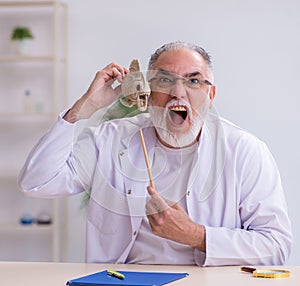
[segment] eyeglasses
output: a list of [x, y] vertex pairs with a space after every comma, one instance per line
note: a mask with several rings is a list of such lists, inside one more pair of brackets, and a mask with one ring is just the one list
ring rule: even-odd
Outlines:
[[195, 90], [203, 88], [206, 85], [211, 85], [213, 84], [209, 81], [200, 77], [199, 75], [192, 75], [185, 77], [176, 76], [173, 74], [168, 72], [162, 71], [158, 71], [160, 72], [157, 72], [156, 76], [149, 80], [149, 82], [153, 84], [155, 88], [162, 89], [169, 89], [173, 87], [179, 79], [183, 84], [187, 88]]

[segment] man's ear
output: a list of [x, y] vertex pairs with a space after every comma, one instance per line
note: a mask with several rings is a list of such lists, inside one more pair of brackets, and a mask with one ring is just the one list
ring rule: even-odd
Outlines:
[[210, 100], [210, 104], [209, 108], [212, 108], [212, 104], [214, 99], [216, 95], [216, 87], [215, 85], [211, 85], [209, 95]]

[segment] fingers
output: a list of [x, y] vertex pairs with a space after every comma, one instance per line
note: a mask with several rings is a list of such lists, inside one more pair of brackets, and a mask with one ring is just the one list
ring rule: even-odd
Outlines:
[[122, 82], [127, 73], [129, 73], [129, 70], [126, 68], [121, 66], [114, 62], [108, 65], [102, 70], [103, 74], [102, 76], [105, 76], [105, 81], [108, 81], [112, 79], [114, 80], [116, 79], [120, 83]]
[[121, 83], [126, 75], [129, 71], [128, 69], [117, 64], [113, 62], [105, 67], [101, 70], [97, 72], [94, 78], [87, 91], [87, 96], [89, 96], [100, 91], [106, 94], [108, 90], [115, 98], [120, 94], [116, 95], [117, 89], [116, 92], [112, 92], [112, 85], [114, 82], [116, 80]]
[[146, 207], [146, 213], [147, 215], [151, 215], [160, 213], [169, 209], [169, 206], [163, 197], [161, 197], [159, 193], [157, 193], [155, 189], [149, 186], [147, 188], [148, 192], [151, 197], [151, 199], [147, 202]]
[[155, 188], [150, 187], [152, 186], [148, 186], [147, 189], [149, 195], [151, 196], [155, 194], [158, 194], [155, 189]]
[[117, 64], [113, 62], [105, 67], [101, 70], [97, 72], [92, 82], [89, 86], [87, 90], [80, 99], [78, 99], [64, 118], [66, 120], [73, 123], [81, 119], [87, 119], [99, 109], [110, 105], [113, 101], [117, 99], [121, 92], [121, 88], [119, 87], [113, 88], [112, 85], [114, 82], [116, 80], [121, 83], [126, 75], [129, 71], [128, 69]]

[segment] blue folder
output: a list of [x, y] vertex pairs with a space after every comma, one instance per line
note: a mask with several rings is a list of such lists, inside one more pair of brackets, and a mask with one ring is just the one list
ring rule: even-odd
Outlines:
[[177, 273], [155, 272], [144, 272], [122, 271], [117, 271], [122, 274], [126, 277], [124, 279], [120, 279], [115, 277], [108, 274], [106, 270], [85, 276], [67, 281], [66, 285], [73, 286], [101, 285], [114, 285], [147, 286], [155, 286], [164, 285], [171, 282], [188, 276], [188, 273]]

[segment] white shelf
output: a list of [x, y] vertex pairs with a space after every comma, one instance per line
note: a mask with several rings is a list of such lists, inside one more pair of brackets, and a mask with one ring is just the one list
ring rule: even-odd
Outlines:
[[61, 2], [55, 1], [37, 1], [31, 0], [33, 1], [0, 1], [0, 5], [4, 7], [27, 7], [25, 6], [32, 7], [40, 7], [58, 5], [62, 6], [66, 6], [66, 4]]
[[[68, 8], [66, 4], [60, 1], [29, 0], [25, 1], [0, 1], [0, 31], [6, 41], [4, 45], [1, 44], [0, 59], [1, 74], [0, 79], [0, 130], [1, 137], [0, 150], [1, 165], [0, 170], [0, 191], [2, 199], [1, 209], [3, 213], [0, 225], [0, 233], [4, 241], [5, 245], [11, 243], [12, 248], [15, 252], [13, 259], [19, 255], [16, 247], [24, 244], [23, 238], [33, 235], [30, 239], [33, 245], [39, 245], [46, 241], [46, 252], [50, 253], [52, 261], [61, 261], [63, 257], [62, 251], [64, 218], [61, 214], [63, 201], [30, 198], [18, 191], [17, 177], [21, 167], [25, 160], [27, 155], [36, 142], [52, 124], [62, 110], [66, 107], [68, 102], [67, 93], [67, 61], [68, 55], [67, 20]], [[13, 53], [10, 38], [11, 29], [20, 23], [27, 25], [33, 30], [35, 38], [28, 55], [18, 55]], [[48, 225], [38, 224], [23, 225], [18, 222], [18, 215], [23, 209], [34, 214], [44, 210], [50, 215], [53, 223]], [[29, 105], [25, 105], [24, 94], [29, 89], [31, 97]], [[35, 253], [39, 259], [45, 259], [44, 251]], [[18, 242], [8, 240], [8, 236], [17, 238]], [[26, 252], [23, 259], [30, 258]], [[37, 111], [30, 113], [22, 111]], [[4, 245], [1, 240], [0, 244]]]
[[19, 170], [6, 170], [8, 169], [2, 170], [0, 168], [0, 181], [11, 181], [15, 180], [18, 174]]
[[0, 124], [2, 120], [3, 122], [10, 121], [8, 122], [16, 121], [19, 123], [28, 123], [26, 122], [33, 123], [38, 123], [42, 121], [43, 122], [49, 123], [49, 120], [52, 120], [54, 116], [54, 113], [46, 113], [42, 112], [38, 113], [39, 112], [33, 113], [13, 112], [1, 113], [0, 111]]
[[11, 223], [8, 223], [4, 224], [0, 224], [0, 233], [3, 232], [49, 232], [49, 234], [52, 230], [54, 225], [50, 224], [45, 225], [39, 224], [25, 224]]
[[63, 58], [57, 58], [53, 56], [40, 56], [28, 55], [24, 56], [14, 55], [0, 55], [0, 63], [13, 63], [32, 62], [49, 62], [58, 61], [63, 63], [66, 60]]

